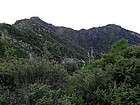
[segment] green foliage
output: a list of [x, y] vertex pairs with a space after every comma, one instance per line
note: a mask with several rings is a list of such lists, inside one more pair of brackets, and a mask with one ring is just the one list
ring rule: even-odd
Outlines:
[[2, 38], [0, 40], [0, 49], [1, 47], [0, 55], [1, 59], [3, 57], [8, 60], [8, 59], [12, 59], [14, 57], [23, 58], [27, 57], [26, 51], [20, 46], [22, 45], [20, 45], [16, 42], [15, 42], [9, 38], [11, 37], [9, 36], [7, 31], [5, 30], [4, 30]]
[[76, 64], [76, 62], [68, 62], [64, 64], [64, 68], [66, 69], [69, 74], [73, 74], [75, 72], [77, 72], [75, 71], [79, 69], [77, 62]]
[[74, 93], [78, 94], [78, 96], [81, 96], [84, 101], [85, 104], [89, 104], [114, 105], [122, 105], [126, 104], [131, 105], [135, 105], [139, 104], [140, 100], [139, 99], [139, 91], [140, 82], [139, 84], [140, 78], [140, 63], [139, 54], [140, 54], [139, 50], [139, 46], [130, 46], [130, 47], [125, 43], [121, 45], [123, 47], [118, 49], [118, 45], [120, 41], [113, 45], [113, 47], [113, 52], [111, 52], [107, 54], [103, 54], [101, 59], [93, 62], [88, 63], [84, 68], [76, 73], [72, 76], [70, 76], [68, 81], [67, 92]]
[[120, 40], [114, 44], [112, 45], [111, 49], [111, 53], [119, 54], [123, 51], [121, 50], [125, 50], [128, 46], [128, 41], [126, 39], [122, 39]]
[[49, 85], [38, 84], [36, 83], [32, 85], [29, 87], [29, 101], [31, 104], [29, 105], [53, 105], [53, 97], [54, 91], [51, 90], [48, 86]]
[[112, 84], [111, 88], [110, 86], [108, 90], [103, 90], [97, 91], [100, 101], [102, 104], [115, 105], [122, 105], [126, 104], [131, 105], [138, 105], [140, 101], [139, 94], [140, 90], [139, 89], [140, 87], [139, 86], [133, 87], [132, 87], [129, 85], [124, 83], [118, 86], [117, 85], [115, 82], [113, 86]]
[[139, 60], [140, 56], [140, 52], [139, 54], [140, 50], [140, 46], [131, 46], [129, 47], [123, 51], [123, 56], [126, 58], [131, 58], [129, 59], [134, 58], [138, 58]]
[[60, 98], [57, 103], [57, 105], [84, 105], [82, 98], [75, 95], [76, 94], [72, 94], [70, 95], [65, 95]]
[[1, 59], [4, 55], [5, 50], [2, 42], [0, 38], [0, 57]]

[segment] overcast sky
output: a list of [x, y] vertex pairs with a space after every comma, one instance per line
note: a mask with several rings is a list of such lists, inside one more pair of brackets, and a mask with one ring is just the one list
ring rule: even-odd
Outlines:
[[78, 30], [82, 28], [88, 29], [94, 27], [103, 26], [109, 24], [115, 24], [120, 25], [125, 28], [136, 32], [140, 33], [140, 0], [0, 0], [0, 23], [6, 22], [11, 24], [20, 19], [29, 18], [33, 16], [37, 16], [41, 18], [43, 20], [49, 23], [52, 23], [53, 25], [70, 27]]

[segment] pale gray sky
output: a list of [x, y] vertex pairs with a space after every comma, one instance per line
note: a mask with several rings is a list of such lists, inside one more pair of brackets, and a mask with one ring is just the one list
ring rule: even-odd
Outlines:
[[140, 33], [140, 0], [0, 0], [0, 23], [6, 22], [11, 24], [20, 19], [29, 18], [33, 16], [37, 16], [49, 23], [51, 23], [58, 26], [63, 26], [70, 27], [75, 29], [79, 29], [83, 28], [88, 29], [94, 27], [103, 26], [109, 24], [117, 24], [127, 29]]

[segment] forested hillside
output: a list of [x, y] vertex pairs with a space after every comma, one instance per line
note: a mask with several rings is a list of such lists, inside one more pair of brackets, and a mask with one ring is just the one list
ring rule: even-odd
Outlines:
[[[35, 56], [35, 57], [43, 54], [44, 47], [47, 47], [48, 51], [49, 51], [53, 58], [54, 59], [58, 61], [61, 61], [66, 58], [85, 59], [83, 60], [87, 59], [87, 53], [85, 49], [71, 43], [54, 35], [50, 32], [47, 32], [47, 30], [43, 30], [42, 27], [37, 26], [37, 25], [38, 24], [28, 23], [32, 25], [31, 26], [25, 27], [22, 30], [20, 27], [16, 27], [8, 24], [0, 24], [0, 31], [2, 38], [5, 34], [6, 37], [8, 37], [9, 43], [13, 43], [15, 44], [13, 47], [17, 44], [21, 49], [19, 50], [23, 50], [24, 54], [24, 57], [29, 57], [29, 55]], [[3, 53], [5, 52], [1, 52], [1, 54]]]

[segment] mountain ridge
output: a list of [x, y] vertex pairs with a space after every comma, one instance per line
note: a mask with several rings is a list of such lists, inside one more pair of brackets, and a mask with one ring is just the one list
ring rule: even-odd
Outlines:
[[[47, 23], [42, 20], [38, 17], [32, 17], [29, 19], [26, 20], [29, 21], [33, 21], [34, 23], [39, 25], [39, 27], [41, 27], [45, 29], [49, 32], [53, 33], [55, 36], [59, 36], [59, 37], [64, 39], [67, 40], [72, 43], [80, 46], [88, 50], [92, 47], [95, 52], [107, 52], [109, 48], [110, 48], [112, 44], [121, 39], [124, 38], [128, 40], [129, 44], [133, 45], [138, 44], [140, 44], [140, 34], [137, 33], [126, 29], [121, 27], [120, 25], [113, 24], [109, 24], [105, 26], [94, 27], [89, 29], [74, 30], [74, 29], [62, 26], [56, 26], [49, 23]], [[19, 26], [18, 22], [22, 24], [26, 22], [24, 20], [21, 22], [17, 21], [14, 25], [19, 27]], [[32, 25], [27, 23], [26, 25]], [[23, 27], [25, 27], [24, 25]]]
[[[120, 25], [112, 23], [109, 23], [105, 25], [97, 26], [96, 26], [89, 28], [85, 29], [87, 28], [75, 29], [70, 27], [62, 26], [64, 25], [58, 26], [60, 25], [55, 25], [52, 23], [47, 23], [47, 22], [42, 20], [40, 17], [36, 16], [33, 16], [29, 18], [31, 19], [35, 19], [33, 20], [41, 21], [50, 25], [57, 27], [65, 28], [70, 29], [77, 31], [84, 30], [90, 30], [94, 28], [98, 28], [107, 27], [105, 26], [110, 27], [110, 26], [113, 27], [111, 26], [118, 27], [128, 30], [126, 31], [131, 31], [135, 33], [140, 34], [140, 33], [136, 32], [132, 30], [128, 29], [125, 28]], [[26, 17], [26, 19], [27, 19], [27, 18]], [[21, 20], [22, 20], [22, 19], [21, 18]]]
[[18, 41], [18, 42], [28, 46], [30, 51], [40, 53], [43, 49], [44, 43], [47, 43], [48, 47], [49, 50], [54, 57], [60, 59], [58, 60], [69, 57], [71, 58], [72, 57], [80, 59], [87, 58], [89, 52], [90, 53], [91, 53], [91, 49], [94, 53], [99, 53], [108, 52], [112, 45], [119, 40], [123, 38], [127, 39], [129, 44], [132, 45], [139, 45], [140, 43], [140, 34], [137, 33], [126, 29], [121, 27], [121, 26], [113, 24], [109, 24], [105, 26], [99, 27], [95, 27], [88, 29], [75, 30], [71, 28], [60, 26], [56, 26], [52, 24], [46, 22], [42, 20], [38, 17], [32, 17], [29, 19], [24, 19], [18, 20], [13, 24], [12, 25], [6, 24], [0, 24], [0, 31], [2, 31], [5, 29], [7, 30], [11, 37]]

